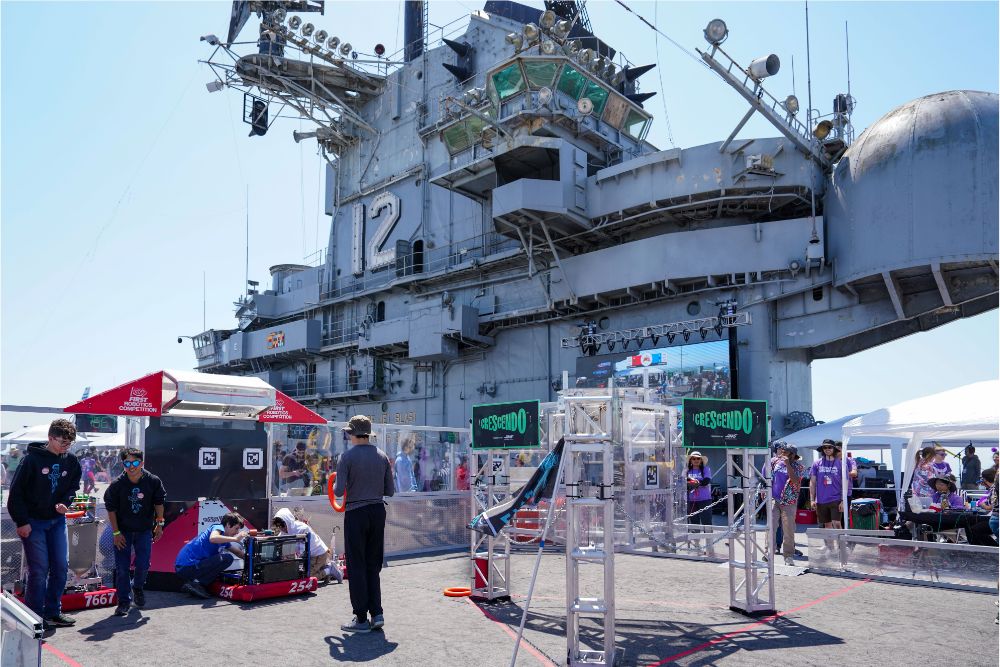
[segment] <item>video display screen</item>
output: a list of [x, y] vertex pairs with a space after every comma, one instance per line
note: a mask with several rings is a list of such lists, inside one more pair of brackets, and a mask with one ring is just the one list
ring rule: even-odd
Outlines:
[[613, 376], [617, 387], [643, 387], [643, 375], [648, 375], [648, 387], [655, 390], [668, 403], [686, 398], [733, 398], [729, 340], [693, 343], [639, 351], [622, 351], [609, 354], [579, 357], [577, 361], [575, 386], [583, 388], [607, 388], [609, 378]]

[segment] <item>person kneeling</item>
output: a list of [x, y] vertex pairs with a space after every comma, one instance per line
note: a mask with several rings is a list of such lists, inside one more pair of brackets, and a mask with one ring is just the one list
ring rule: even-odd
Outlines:
[[[329, 548], [325, 543], [307, 523], [295, 519], [294, 515], [290, 509], [283, 508], [276, 513], [272, 520], [272, 526], [277, 532], [292, 535], [308, 535], [310, 556], [310, 569], [309, 576], [325, 579], [328, 575], [326, 569], [332, 559], [332, 554]], [[343, 577], [338, 567], [331, 568], [333, 575], [337, 580], [342, 582]]]
[[244, 527], [244, 520], [237, 513], [227, 513], [221, 519], [221, 524], [214, 524], [185, 545], [178, 554], [175, 563], [175, 572], [184, 581], [181, 590], [204, 600], [212, 597], [204, 587], [211, 583], [234, 562], [234, 554], [243, 559], [244, 553], [241, 544], [248, 534]]

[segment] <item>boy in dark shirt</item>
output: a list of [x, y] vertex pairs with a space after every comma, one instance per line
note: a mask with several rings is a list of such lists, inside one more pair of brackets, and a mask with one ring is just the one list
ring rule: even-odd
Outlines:
[[16, 531], [23, 544], [27, 563], [28, 575], [25, 599], [26, 605], [42, 618], [46, 628], [73, 626], [75, 620], [61, 613], [61, 599], [65, 588], [68, 571], [68, 553], [65, 516], [80, 485], [81, 469], [77, 458], [68, 452], [76, 436], [76, 427], [66, 419], [56, 419], [50, 424], [47, 443], [33, 443], [28, 446], [27, 454], [18, 467], [11, 482], [7, 505], [9, 514], [17, 527]]
[[[120, 453], [125, 471], [110, 484], [104, 495], [105, 504], [113, 533], [115, 549], [116, 573], [115, 580], [119, 602], [114, 614], [118, 616], [127, 616], [132, 600], [140, 609], [145, 605], [144, 586], [150, 563], [152, 544], [161, 538], [164, 524], [164, 512], [165, 490], [159, 478], [143, 468], [143, 451], [133, 448], [127, 448]], [[130, 568], [133, 550], [135, 554], [135, 573], [130, 582]]]
[[349, 570], [349, 592], [354, 615], [350, 621], [342, 625], [341, 629], [350, 632], [368, 632], [373, 629], [381, 629], [384, 625], [383, 609], [381, 603], [380, 574], [384, 553], [384, 532], [386, 513], [383, 497], [393, 495], [395, 490], [392, 477], [392, 467], [384, 453], [370, 443], [371, 421], [365, 415], [355, 415], [343, 430], [350, 436], [351, 448], [339, 458], [334, 495], [343, 496], [346, 492], [344, 526], [346, 559]]

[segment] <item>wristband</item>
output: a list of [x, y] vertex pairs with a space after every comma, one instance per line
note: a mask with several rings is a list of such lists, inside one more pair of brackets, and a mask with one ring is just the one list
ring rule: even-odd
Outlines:
[[121, 535], [121, 532], [119, 531], [113, 531], [113, 536], [117, 536]]
[[156, 525], [161, 527], [165, 525], [165, 520], [163, 519], [157, 519], [155, 522]]

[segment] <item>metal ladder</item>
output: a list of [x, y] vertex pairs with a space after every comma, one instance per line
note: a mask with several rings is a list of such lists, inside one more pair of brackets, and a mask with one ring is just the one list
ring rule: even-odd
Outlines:
[[[610, 396], [565, 396], [560, 399], [564, 406], [564, 478], [566, 489], [566, 563], [567, 665], [614, 665], [616, 661], [615, 634], [613, 461], [617, 403], [613, 389]], [[603, 645], [600, 651], [581, 647], [579, 632], [581, 617], [594, 617], [603, 619]], [[603, 567], [603, 593], [597, 597], [586, 597], [581, 594], [580, 570], [584, 564], [595, 564]], [[600, 465], [600, 482], [595, 483], [596, 465]], [[581, 524], [581, 520], [588, 520], [586, 529]], [[594, 519], [599, 525], [590, 524]]]

